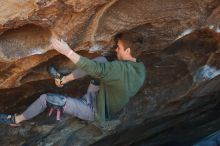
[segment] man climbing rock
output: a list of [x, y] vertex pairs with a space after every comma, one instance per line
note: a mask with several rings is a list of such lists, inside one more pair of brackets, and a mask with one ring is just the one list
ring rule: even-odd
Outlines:
[[145, 65], [136, 58], [141, 54], [143, 39], [140, 34], [132, 32], [125, 32], [117, 35], [117, 46], [116, 51], [118, 60], [116, 61], [109, 62], [103, 57], [96, 58], [95, 60], [91, 60], [79, 55], [70, 48], [66, 42], [55, 37], [51, 38], [51, 42], [55, 50], [56, 50], [70, 59], [79, 69], [75, 70], [70, 74], [59, 79], [55, 80], [56, 85], [61, 87], [65, 84], [72, 80], [82, 77], [88, 74], [89, 75], [99, 80], [98, 82], [96, 81], [91, 82], [87, 92], [82, 98], [78, 99], [56, 94], [49, 93], [41, 95], [38, 99], [27, 108], [22, 114], [18, 115], [14, 115], [0, 114], [0, 123], [7, 124], [17, 124], [25, 120], [29, 120], [43, 111], [49, 106], [52, 107], [58, 107], [63, 110], [63, 112], [74, 116], [84, 120], [95, 121], [102, 123], [109, 120], [124, 107], [131, 97], [135, 95], [143, 84], [145, 79]]

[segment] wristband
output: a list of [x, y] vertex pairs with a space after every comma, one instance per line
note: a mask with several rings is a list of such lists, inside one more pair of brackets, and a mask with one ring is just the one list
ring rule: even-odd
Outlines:
[[70, 58], [70, 55], [74, 52], [72, 50], [68, 52], [67, 57]]

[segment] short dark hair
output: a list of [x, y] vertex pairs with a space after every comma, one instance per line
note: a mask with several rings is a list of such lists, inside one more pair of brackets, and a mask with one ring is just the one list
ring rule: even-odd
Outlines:
[[136, 57], [135, 58], [139, 56], [142, 52], [143, 48], [143, 36], [139, 33], [138, 32], [126, 31], [127, 32], [123, 32], [116, 35], [115, 39], [117, 39], [114, 41], [118, 42], [120, 40], [122, 41], [125, 47], [125, 49], [129, 48], [131, 49], [131, 53], [132, 57]]

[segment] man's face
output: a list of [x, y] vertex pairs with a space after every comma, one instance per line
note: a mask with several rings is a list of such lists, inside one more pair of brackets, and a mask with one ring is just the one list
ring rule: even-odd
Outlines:
[[125, 48], [123, 42], [120, 40], [118, 40], [117, 45], [117, 47], [115, 51], [116, 51], [118, 60], [124, 60], [124, 59], [127, 55], [128, 53]]

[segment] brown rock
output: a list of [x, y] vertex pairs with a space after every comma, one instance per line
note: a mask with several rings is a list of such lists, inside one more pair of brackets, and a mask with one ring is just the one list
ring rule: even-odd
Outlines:
[[[219, 56], [220, 42], [219, 29], [220, 21], [220, 0], [184, 0], [180, 1], [170, 0], [165, 1], [157, 0], [54, 0], [33, 0], [23, 1], [10, 0], [1, 2], [0, 13], [0, 112], [21, 112], [42, 93], [51, 92], [65, 94], [75, 97], [81, 96], [85, 91], [90, 78], [74, 81], [67, 85], [62, 89], [55, 87], [54, 82], [47, 74], [46, 69], [50, 64], [55, 64], [61, 72], [68, 73], [75, 68], [67, 58], [59, 54], [50, 47], [51, 30], [57, 33], [59, 37], [68, 42], [71, 47], [82, 55], [91, 58], [108, 50], [114, 45], [113, 39], [115, 34], [126, 30], [140, 32], [144, 37], [144, 51], [141, 57], [147, 68], [147, 78], [143, 87], [140, 91], [119, 114], [117, 118], [121, 120], [121, 124], [108, 133], [90, 124], [83, 124], [75, 120], [66, 120], [55, 126], [41, 125], [37, 128], [23, 127], [24, 135], [14, 135], [14, 139], [10, 144], [47, 145], [87, 145], [91, 144], [98, 145], [125, 145], [132, 144], [147, 138], [147, 144], [164, 143], [175, 137], [177, 139], [182, 136], [178, 132], [172, 135], [169, 129], [184, 129], [192, 138], [197, 138], [218, 128], [219, 119], [215, 118], [220, 113], [218, 109], [219, 102], [220, 64]], [[10, 145], [9, 136], [6, 136], [0, 144]], [[189, 128], [196, 127], [202, 132], [192, 133]], [[208, 131], [201, 128], [204, 124], [206, 129], [213, 129]], [[89, 53], [98, 51], [95, 55]], [[182, 128], [177, 125], [181, 125], [188, 128]], [[192, 126], [187, 119], [193, 122]]]

